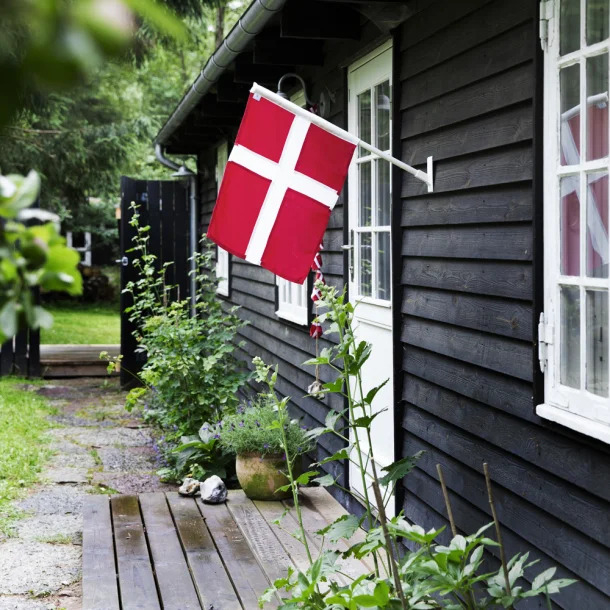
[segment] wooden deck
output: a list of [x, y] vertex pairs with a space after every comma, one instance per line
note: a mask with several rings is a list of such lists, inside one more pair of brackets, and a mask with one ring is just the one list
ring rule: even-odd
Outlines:
[[50, 378], [73, 377], [80, 377], [85, 376], [90, 377], [107, 376], [107, 363], [99, 358], [100, 352], [106, 351], [113, 357], [120, 355], [120, 345], [114, 344], [88, 344], [84, 345], [72, 344], [42, 344], [40, 348], [40, 362], [43, 377]]
[[[85, 507], [83, 541], [83, 610], [201, 610], [255, 610], [258, 606], [258, 598], [274, 579], [285, 576], [289, 565], [303, 570], [308, 566], [303, 545], [272, 522], [283, 513], [287, 504], [280, 502], [252, 502], [240, 491], [230, 491], [226, 504], [208, 506], [197, 499], [180, 497], [177, 493], [151, 493], [117, 496], [92, 496]], [[304, 521], [312, 551], [320, 551], [321, 538], [314, 533], [346, 512], [323, 488], [301, 489]], [[354, 577], [370, 570], [371, 566], [356, 560], [342, 561], [342, 571]], [[285, 530], [296, 531], [297, 524], [292, 510], [282, 523]], [[345, 551], [347, 543], [343, 540], [332, 547]], [[363, 532], [358, 532], [351, 542], [363, 538]], [[278, 607], [276, 602], [267, 607]]]

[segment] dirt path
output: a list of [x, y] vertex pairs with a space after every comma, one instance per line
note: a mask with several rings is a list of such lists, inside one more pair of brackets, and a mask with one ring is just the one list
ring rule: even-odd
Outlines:
[[56, 411], [50, 418], [57, 427], [50, 431], [50, 447], [54, 454], [41, 475], [41, 483], [33, 488], [27, 497], [15, 503], [24, 513], [24, 518], [15, 524], [15, 536], [0, 541], [0, 610], [42, 610], [55, 609], [76, 610], [81, 608], [81, 586], [82, 506], [89, 493], [134, 493], [170, 488], [160, 483], [154, 472], [159, 466], [156, 449], [150, 431], [139, 418], [124, 411], [124, 393], [119, 390], [116, 380], [92, 379], [60, 380], [41, 387], [29, 386], [31, 390], [46, 396]]

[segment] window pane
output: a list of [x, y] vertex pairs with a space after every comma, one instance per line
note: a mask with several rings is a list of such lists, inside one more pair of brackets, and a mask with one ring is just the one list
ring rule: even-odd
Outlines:
[[562, 165], [571, 165], [580, 163], [580, 69], [578, 64], [576, 64], [560, 70], [561, 110], [561, 161]]
[[587, 340], [586, 353], [586, 387], [591, 393], [608, 397], [608, 291], [601, 291], [587, 290], [586, 295], [587, 304], [586, 317]]
[[587, 193], [587, 277], [608, 278], [608, 173], [600, 172], [587, 175], [588, 188]]
[[564, 55], [580, 48], [580, 0], [561, 0], [560, 13], [560, 54]]
[[370, 226], [372, 213], [371, 210], [371, 162], [366, 162], [359, 165], [360, 190], [359, 197], [359, 208], [360, 206], [359, 220], [360, 226]]
[[376, 161], [377, 179], [377, 226], [389, 226], [391, 223], [391, 218], [390, 175], [390, 163], [380, 159]]
[[378, 148], [384, 151], [390, 149], [390, 112], [391, 108], [390, 101], [390, 89], [389, 80], [375, 87], [376, 98], [377, 126], [377, 131], [376, 144]]
[[390, 276], [391, 260], [390, 232], [378, 232], [377, 237], [377, 298], [385, 300], [390, 300], [391, 296], [391, 274]]
[[[371, 92], [369, 90], [358, 95], [358, 134], [360, 138], [367, 143], [371, 143]], [[359, 148], [359, 156], [363, 156], [369, 153], [360, 147]]]
[[359, 233], [359, 266], [360, 270], [359, 287], [359, 294], [362, 296], [372, 296], [372, 257], [371, 255], [372, 237], [371, 233]]
[[576, 276], [580, 276], [580, 197], [579, 176], [570, 176], [561, 179], [561, 253], [560, 270], [562, 275]]
[[560, 292], [561, 341], [560, 358], [560, 381], [564, 385], [576, 388], [580, 388], [580, 288], [563, 286]]
[[591, 45], [606, 39], [609, 35], [608, 31], [609, 19], [609, 0], [587, 0], [586, 31], [587, 44]]
[[608, 53], [587, 59], [586, 65], [587, 77], [587, 159], [598, 159], [608, 156]]

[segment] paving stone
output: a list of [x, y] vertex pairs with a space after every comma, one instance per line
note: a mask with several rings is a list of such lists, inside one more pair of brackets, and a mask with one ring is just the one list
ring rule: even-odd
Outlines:
[[110, 472], [150, 472], [156, 470], [159, 466], [157, 459], [157, 455], [151, 447], [147, 447], [123, 449], [108, 447], [108, 448], [99, 448], [98, 453], [103, 465], [103, 471]]
[[72, 399], [78, 396], [80, 389], [62, 385], [46, 385], [41, 387], [37, 387], [36, 392], [40, 395], [52, 399]]
[[88, 482], [87, 471], [86, 469], [73, 467], [61, 467], [57, 468], [48, 468], [43, 472], [42, 477], [45, 480], [53, 483], [64, 484], [84, 484]]
[[37, 491], [25, 499], [17, 503], [18, 507], [26, 511], [30, 511], [38, 515], [47, 515], [80, 514], [82, 511], [83, 504], [88, 495], [85, 491], [92, 489], [88, 487], [64, 485], [60, 486], [56, 485], [39, 486]]
[[129, 447], [146, 446], [152, 442], [150, 434], [145, 428], [141, 429], [105, 428], [99, 429], [94, 429], [86, 427], [72, 427], [59, 429], [62, 432], [56, 432], [56, 437], [71, 440], [83, 446], [92, 447], [117, 446]]
[[0, 544], [0, 594], [19, 594], [30, 593], [34, 595], [57, 591], [75, 581], [79, 576], [81, 557], [80, 548], [72, 545], [58, 545], [13, 540]]
[[86, 450], [81, 453], [66, 453], [59, 451], [56, 455], [52, 457], [48, 463], [49, 468], [79, 468], [85, 471], [85, 472], [93, 468], [97, 465], [93, 457]]
[[48, 606], [48, 602], [30, 599], [23, 596], [4, 596], [0, 595], [0, 610], [47, 610]]
[[18, 521], [15, 527], [18, 537], [23, 540], [48, 542], [51, 541], [57, 541], [58, 537], [70, 537], [76, 543], [80, 543], [82, 536], [83, 519], [81, 514], [64, 514], [60, 515], [40, 515]]
[[117, 491], [122, 494], [135, 494], [147, 492], [166, 491], [176, 491], [178, 486], [162, 483], [157, 475], [153, 474], [113, 473], [96, 472], [93, 477], [93, 483], [97, 485], [102, 485]]
[[50, 449], [60, 455], [73, 455], [80, 456], [89, 455], [90, 450], [66, 439], [64, 429], [55, 429], [48, 432], [48, 434], [52, 439], [49, 445]]

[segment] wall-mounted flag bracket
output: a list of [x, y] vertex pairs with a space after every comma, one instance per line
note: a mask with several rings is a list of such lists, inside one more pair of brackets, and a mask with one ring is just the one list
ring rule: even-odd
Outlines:
[[337, 136], [352, 142], [360, 146], [374, 155], [389, 162], [399, 168], [409, 173], [426, 184], [428, 192], [433, 192], [433, 156], [427, 157], [427, 171], [423, 172], [403, 162], [389, 154], [362, 140], [347, 131], [295, 104], [273, 92], [255, 82], [250, 90], [254, 97], [262, 97], [295, 114], [304, 118], [308, 121]]

